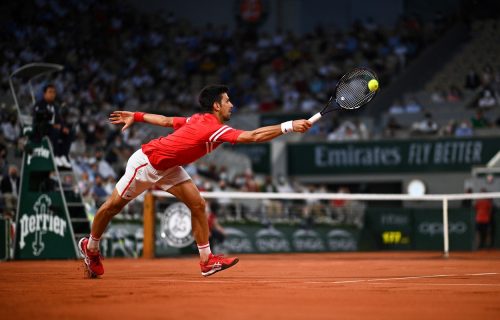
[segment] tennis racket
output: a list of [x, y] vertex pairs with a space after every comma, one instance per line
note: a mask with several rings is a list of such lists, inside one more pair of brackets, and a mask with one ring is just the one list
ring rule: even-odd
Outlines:
[[[313, 123], [317, 121], [323, 116], [328, 113], [336, 110], [340, 107], [346, 109], [357, 109], [371, 101], [378, 91], [378, 78], [374, 72], [365, 68], [356, 68], [342, 76], [335, 89], [334, 95], [331, 96], [327, 103], [321, 111], [312, 116], [309, 120]], [[372, 80], [376, 80], [371, 82], [369, 88], [369, 82]]]

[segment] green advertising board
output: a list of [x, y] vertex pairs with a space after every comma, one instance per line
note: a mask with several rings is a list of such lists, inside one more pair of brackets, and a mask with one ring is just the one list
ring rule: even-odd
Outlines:
[[[443, 250], [444, 246], [442, 211], [441, 209], [430, 209], [426, 208], [418, 209], [396, 208], [368, 208], [366, 214], [365, 230], [369, 236], [368, 241], [372, 241], [371, 249], [380, 250], [390, 249], [401, 250]], [[450, 250], [474, 250], [475, 225], [473, 212], [467, 209], [454, 208], [449, 210], [449, 236]]]
[[461, 172], [471, 170], [472, 166], [487, 163], [500, 149], [500, 140], [496, 138], [452, 138], [448, 139], [389, 141], [354, 142], [350, 143], [303, 143], [291, 144], [287, 145], [288, 161], [288, 174], [293, 175], [309, 175], [342, 174], [424, 172]]
[[[442, 211], [438, 209], [374, 208], [368, 208], [365, 213], [364, 227], [360, 228], [350, 225], [333, 225], [319, 224], [306, 228], [299, 225], [282, 224], [268, 225], [253, 223], [222, 223], [225, 230], [226, 238], [222, 247], [215, 245], [215, 251], [224, 250], [231, 253], [280, 253], [303, 252], [341, 252], [391, 250], [426, 250], [443, 251]], [[138, 221], [134, 223], [129, 221], [112, 221], [101, 242], [102, 254], [108, 257], [138, 257], [142, 254], [143, 240], [142, 222]], [[474, 250], [474, 214], [468, 209], [450, 209], [449, 214], [450, 250]], [[156, 221], [156, 244], [155, 251], [157, 257], [177, 256], [184, 254], [196, 254], [197, 250], [195, 242], [181, 248], [172, 246], [166, 240], [161, 220]]]
[[16, 234], [14, 259], [44, 259], [73, 258], [77, 257], [75, 240], [60, 181], [57, 177], [57, 168], [55, 168], [50, 144], [45, 137], [39, 145], [34, 145], [32, 153], [23, 155], [23, 162], [20, 191], [16, 224]]
[[[341, 252], [367, 250], [360, 247], [361, 230], [353, 227], [335, 227], [322, 225], [314, 226], [314, 228], [303, 228], [299, 226], [286, 225], [268, 226], [257, 224], [245, 224], [229, 223], [224, 225], [226, 237], [223, 248], [216, 246], [216, 250], [222, 249], [232, 253], [276, 253], [299, 252]], [[142, 224], [138, 223], [122, 222], [112, 222], [101, 242], [102, 255], [109, 257], [137, 257], [141, 255], [143, 244]], [[155, 251], [156, 257], [163, 257], [197, 253], [196, 243], [180, 248], [170, 246], [161, 234], [160, 221], [157, 221], [156, 244]]]
[[[442, 211], [437, 209], [415, 209], [413, 212], [414, 226], [414, 249], [419, 250], [442, 250], [444, 245]], [[448, 225], [450, 250], [474, 250], [475, 226], [474, 213], [467, 209], [454, 209], [449, 211], [449, 220]]]
[[275, 253], [298, 252], [352, 251], [359, 251], [360, 230], [355, 228], [343, 227], [334, 227], [322, 225], [315, 226], [312, 228], [303, 228], [298, 226], [282, 225], [271, 226], [244, 224], [230, 224], [225, 226], [225, 230], [226, 238], [224, 242], [224, 248], [230, 252], [239, 253]]
[[412, 233], [413, 219], [411, 210], [400, 208], [369, 208], [366, 210], [365, 221], [365, 226], [368, 236], [369, 248], [379, 250], [383, 249], [394, 250], [407, 250], [412, 249], [413, 239]]

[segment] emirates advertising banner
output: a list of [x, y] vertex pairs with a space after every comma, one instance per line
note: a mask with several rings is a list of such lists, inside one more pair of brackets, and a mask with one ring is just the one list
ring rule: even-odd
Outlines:
[[414, 172], [458, 172], [469, 171], [473, 166], [487, 163], [500, 149], [500, 140], [496, 138], [457, 138], [451, 139], [359, 142], [345, 143], [300, 143], [288, 145], [288, 166], [289, 174], [294, 175], [354, 174], [365, 173], [391, 173]]

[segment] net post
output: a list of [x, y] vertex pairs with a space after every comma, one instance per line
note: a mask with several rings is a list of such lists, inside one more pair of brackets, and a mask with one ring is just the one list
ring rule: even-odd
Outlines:
[[449, 254], [449, 238], [448, 217], [448, 198], [444, 196], [443, 201], [443, 226], [444, 246], [444, 250], [443, 254], [444, 258], [448, 258]]
[[145, 196], [144, 200], [143, 211], [143, 228], [144, 232], [143, 245], [143, 252], [142, 257], [146, 259], [151, 259], [155, 257], [155, 204], [155, 200], [153, 195], [151, 191], [148, 191]]

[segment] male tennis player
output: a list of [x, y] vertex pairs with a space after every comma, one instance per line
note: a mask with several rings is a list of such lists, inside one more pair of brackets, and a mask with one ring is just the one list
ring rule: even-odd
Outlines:
[[136, 122], [140, 122], [167, 127], [173, 127], [174, 132], [166, 136], [155, 139], [145, 144], [129, 158], [124, 176], [118, 181], [112, 194], [97, 212], [92, 225], [90, 236], [81, 239], [78, 245], [90, 276], [98, 276], [103, 274], [104, 270], [99, 251], [99, 241], [109, 222], [130, 201], [154, 185], [170, 193], [186, 204], [191, 211], [193, 234], [199, 250], [201, 275], [208, 276], [232, 266], [238, 262], [238, 258], [229, 258], [212, 254], [209, 245], [209, 230], [205, 210], [205, 202], [196, 186], [182, 166], [191, 163], [212, 151], [224, 142], [237, 143], [266, 142], [288, 132], [306, 132], [313, 124], [307, 120], [297, 120], [284, 122], [280, 125], [262, 127], [252, 131], [238, 130], [223, 124], [230, 119], [233, 106], [229, 99], [227, 86], [209, 85], [202, 90], [199, 97], [199, 103], [207, 113], [198, 113], [188, 118], [180, 117], [169, 117], [138, 112], [116, 111], [110, 115], [110, 123], [119, 125], [123, 124], [122, 132]]

